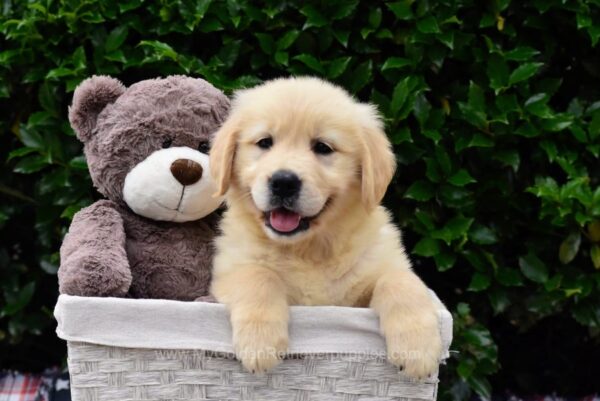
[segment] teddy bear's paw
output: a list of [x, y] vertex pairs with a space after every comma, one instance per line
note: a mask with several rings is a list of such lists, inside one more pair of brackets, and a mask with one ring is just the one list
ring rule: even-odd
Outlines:
[[403, 373], [412, 378], [421, 380], [427, 378], [438, 371], [442, 349], [441, 338], [436, 320], [433, 324], [429, 318], [428, 320], [418, 320], [408, 324], [399, 322], [395, 329], [390, 327], [384, 330], [386, 338], [388, 358], [390, 362], [401, 369]]
[[247, 321], [234, 324], [234, 344], [237, 358], [241, 361], [245, 369], [252, 373], [261, 374], [269, 371], [281, 362], [287, 349], [288, 343], [288, 333], [287, 324], [279, 322]]
[[127, 260], [121, 262], [105, 258], [101, 255], [83, 255], [71, 257], [60, 266], [59, 273], [59, 280], [60, 292], [65, 294], [83, 296], [98, 296], [102, 297], [115, 296], [119, 297], [127, 295], [132, 279]]

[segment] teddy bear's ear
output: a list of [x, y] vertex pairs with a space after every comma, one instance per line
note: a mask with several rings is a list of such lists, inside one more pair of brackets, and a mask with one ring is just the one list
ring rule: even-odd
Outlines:
[[107, 105], [116, 101], [116, 99], [124, 93], [126, 88], [120, 81], [114, 78], [106, 76], [94, 76], [83, 81], [76, 89], [73, 96], [72, 104], [69, 108], [69, 120], [79, 139], [83, 142], [87, 142], [91, 137], [97, 122], [97, 118], [100, 113]]

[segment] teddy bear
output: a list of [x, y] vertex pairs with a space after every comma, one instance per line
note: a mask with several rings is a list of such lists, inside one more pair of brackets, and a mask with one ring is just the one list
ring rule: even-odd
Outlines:
[[126, 87], [117, 79], [106, 76], [94, 76], [82, 82], [75, 90], [68, 118], [83, 147], [93, 184], [105, 198], [79, 211], [74, 217], [60, 249], [59, 292], [70, 295], [194, 300], [207, 295], [213, 251], [212, 241], [216, 234], [222, 198], [214, 197], [217, 188], [211, 178], [208, 154], [211, 138], [227, 115], [230, 101], [223, 93], [204, 80], [181, 76], [145, 80]]

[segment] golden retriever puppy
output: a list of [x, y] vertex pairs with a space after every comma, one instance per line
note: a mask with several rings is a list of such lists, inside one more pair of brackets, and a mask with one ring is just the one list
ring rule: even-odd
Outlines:
[[210, 155], [211, 170], [221, 194], [226, 194], [228, 207], [221, 224], [222, 235], [216, 240], [217, 250], [211, 291], [217, 300], [227, 305], [230, 312], [236, 354], [247, 370], [254, 372], [263, 372], [275, 366], [288, 346], [288, 306], [295, 305], [370, 306], [379, 314], [382, 333], [386, 339], [389, 360], [413, 377], [424, 377], [437, 370], [441, 349], [436, 308], [425, 285], [413, 272], [402, 245], [399, 231], [392, 223], [390, 214], [379, 204], [394, 173], [395, 159], [374, 106], [357, 102], [341, 88], [315, 78], [291, 78], [274, 80], [235, 94], [230, 116], [216, 135]]

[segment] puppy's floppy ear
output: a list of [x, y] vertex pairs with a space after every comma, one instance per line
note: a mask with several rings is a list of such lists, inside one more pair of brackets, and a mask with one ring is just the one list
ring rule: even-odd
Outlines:
[[217, 132], [214, 137], [209, 157], [210, 159], [211, 173], [217, 185], [217, 191], [213, 196], [222, 196], [227, 192], [231, 180], [233, 165], [236, 149], [238, 133], [238, 122], [229, 117]]
[[94, 76], [83, 81], [75, 90], [73, 97], [72, 104], [69, 108], [69, 120], [79, 139], [84, 143], [91, 139], [94, 130], [96, 126], [98, 116], [107, 105], [116, 101], [116, 99], [124, 93], [126, 88], [119, 80], [108, 76]]
[[383, 129], [383, 124], [375, 108], [371, 105], [365, 104], [360, 104], [361, 110], [360, 115], [362, 131], [361, 136], [362, 147], [361, 154], [361, 194], [363, 203], [366, 209], [370, 210], [375, 207], [380, 203], [384, 196], [388, 186], [392, 179], [396, 168], [396, 160], [390, 143]]

